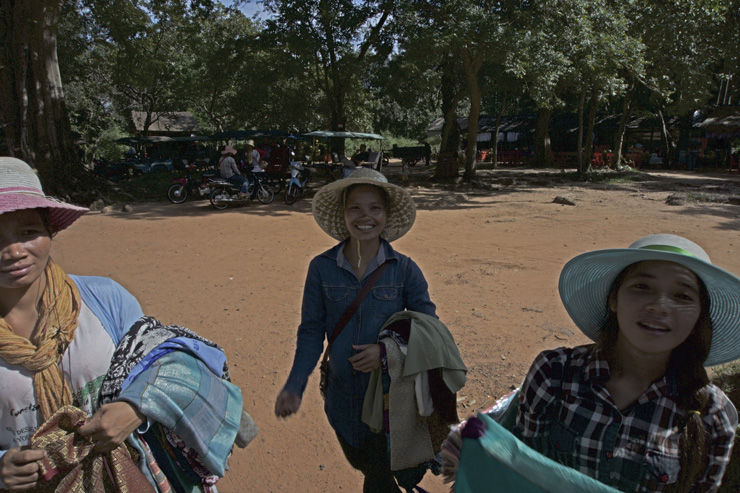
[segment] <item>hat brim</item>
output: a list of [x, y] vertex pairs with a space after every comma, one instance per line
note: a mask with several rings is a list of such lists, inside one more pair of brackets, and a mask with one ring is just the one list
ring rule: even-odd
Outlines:
[[312, 211], [315, 220], [323, 230], [333, 238], [339, 241], [347, 239], [350, 235], [344, 219], [344, 204], [342, 203], [344, 190], [351, 185], [360, 184], [376, 186], [383, 189], [387, 192], [389, 200], [386, 223], [380, 236], [390, 242], [402, 237], [411, 229], [415, 220], [416, 208], [414, 201], [406, 190], [394, 184], [379, 181], [369, 178], [354, 178], [350, 176], [325, 185], [315, 195], [312, 202]]
[[12, 193], [8, 194], [0, 195], [0, 211], [4, 213], [21, 210], [41, 208], [45, 208], [49, 210], [51, 232], [53, 234], [65, 229], [75, 222], [78, 218], [87, 213], [89, 209], [61, 202], [51, 198], [37, 194], [29, 193]]
[[564, 307], [574, 322], [584, 334], [594, 341], [598, 340], [603, 325], [608, 315], [607, 298], [613, 283], [620, 272], [630, 265], [641, 261], [658, 260], [674, 262], [688, 268], [698, 276], [706, 286], [711, 301], [710, 316], [713, 328], [711, 349], [704, 365], [711, 366], [740, 359], [740, 278], [706, 261], [678, 253], [630, 248], [593, 251], [575, 257], [566, 264], [561, 273], [559, 283], [559, 291]]

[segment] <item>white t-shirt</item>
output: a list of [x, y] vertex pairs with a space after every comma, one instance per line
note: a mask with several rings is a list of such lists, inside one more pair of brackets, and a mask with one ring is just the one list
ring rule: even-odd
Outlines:
[[[69, 383], [76, 406], [91, 416], [96, 407], [100, 387], [109, 367], [115, 347], [113, 341], [100, 321], [83, 301], [78, 321], [78, 325], [73, 339], [62, 357], [61, 364], [65, 382]], [[37, 428], [44, 422], [33, 391], [32, 372], [21, 366], [8, 364], [4, 359], [0, 358], [0, 444], [0, 451], [29, 444], [31, 437]]]
[[253, 150], [250, 155], [251, 155], [252, 172], [255, 173], [263, 172], [264, 170], [261, 168], [260, 163], [260, 153], [255, 149], [253, 149]]

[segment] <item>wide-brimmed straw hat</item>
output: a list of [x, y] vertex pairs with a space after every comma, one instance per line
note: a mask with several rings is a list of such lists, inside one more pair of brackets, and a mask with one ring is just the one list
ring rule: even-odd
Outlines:
[[56, 233], [66, 228], [90, 210], [80, 207], [65, 203], [44, 194], [39, 178], [33, 169], [26, 163], [19, 159], [11, 157], [0, 157], [0, 214], [19, 210], [41, 208], [45, 208], [49, 210], [51, 232]]
[[313, 198], [312, 209], [314, 218], [321, 228], [332, 237], [340, 241], [344, 240], [350, 236], [344, 217], [344, 193], [348, 186], [359, 184], [378, 186], [386, 191], [388, 199], [386, 224], [380, 236], [390, 242], [399, 238], [411, 229], [415, 219], [416, 209], [414, 201], [406, 190], [398, 186], [389, 183], [383, 174], [371, 169], [359, 168], [348, 177], [328, 184], [321, 188]]
[[249, 139], [250, 140], [246, 140], [245, 145], [248, 147], [255, 147], [255, 144], [253, 140]]
[[237, 152], [235, 148], [230, 145], [226, 145], [224, 149], [221, 152], [222, 155], [227, 154], [231, 154], [235, 155]]
[[740, 278], [712, 264], [706, 252], [694, 242], [679, 236], [668, 234], [656, 234], [641, 238], [627, 248], [599, 250], [582, 254], [569, 261], [561, 272], [559, 286], [560, 295], [565, 309], [582, 332], [594, 341], [598, 339], [608, 314], [607, 299], [611, 288], [617, 276], [628, 266], [641, 261], [658, 260], [674, 262], [691, 270], [705, 284], [710, 300], [710, 316], [712, 323], [712, 342], [710, 352], [703, 365], [712, 366], [740, 358]]

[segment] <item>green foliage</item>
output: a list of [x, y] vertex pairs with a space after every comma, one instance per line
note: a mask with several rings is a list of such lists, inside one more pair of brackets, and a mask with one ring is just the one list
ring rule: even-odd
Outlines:
[[[212, 0], [116, 0], [111, 2], [65, 1], [59, 25], [59, 60], [73, 130], [86, 149], [88, 161], [98, 150], [102, 137], [126, 128], [130, 110], [153, 112], [193, 111], [206, 132], [250, 127], [299, 131], [329, 128], [379, 132], [424, 140], [426, 126], [446, 108], [455, 107], [459, 116], [476, 108], [474, 82], [480, 94], [480, 111], [493, 115], [556, 107], [574, 111], [582, 90], [595, 91], [598, 103], [621, 109], [620, 99], [631, 84], [639, 84], [638, 105], [648, 112], [661, 107], [670, 114], [680, 114], [705, 103], [715, 85], [714, 71], [737, 72], [740, 18], [729, 0], [660, 0], [614, 2], [609, 0], [545, 0], [538, 2], [451, 0], [422, 0], [350, 2], [343, 0], [266, 0], [262, 5], [271, 17], [261, 23], [246, 18], [239, 10]], [[443, 84], [443, 67], [454, 77]]]

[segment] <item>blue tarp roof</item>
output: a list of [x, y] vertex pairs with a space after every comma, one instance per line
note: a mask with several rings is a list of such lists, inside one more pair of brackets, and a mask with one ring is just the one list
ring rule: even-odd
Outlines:
[[211, 136], [212, 140], [244, 140], [254, 138], [270, 137], [275, 138], [284, 137], [288, 137], [291, 133], [280, 130], [229, 130], [214, 134]]
[[314, 132], [303, 133], [304, 136], [332, 138], [366, 139], [371, 140], [385, 140], [385, 138], [378, 134], [369, 133], [351, 132], [329, 131], [323, 130], [313, 131]]

